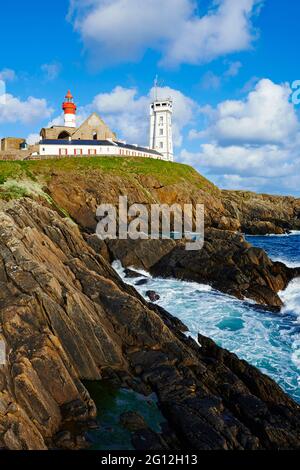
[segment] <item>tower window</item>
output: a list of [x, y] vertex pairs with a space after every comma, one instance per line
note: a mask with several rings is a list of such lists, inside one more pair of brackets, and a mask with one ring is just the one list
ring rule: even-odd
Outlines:
[[163, 116], [160, 116], [160, 123], [163, 123], [164, 119]]
[[162, 149], [164, 146], [163, 142], [160, 142], [160, 148]]
[[163, 136], [164, 131], [162, 130], [164, 129], [160, 129], [160, 136]]

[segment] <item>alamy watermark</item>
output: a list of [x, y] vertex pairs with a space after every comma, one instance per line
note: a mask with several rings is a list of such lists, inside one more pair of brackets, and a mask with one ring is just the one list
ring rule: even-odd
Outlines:
[[292, 103], [296, 105], [299, 105], [300, 103], [300, 80], [295, 80], [291, 85], [292, 91], [293, 89], [292, 98]]
[[204, 204], [185, 204], [182, 206], [178, 204], [174, 204], [170, 206], [166, 204], [153, 204], [149, 205], [135, 204], [128, 206], [128, 200], [126, 196], [120, 196], [118, 208], [111, 204], [101, 204], [97, 209], [96, 213], [98, 221], [96, 232], [97, 236], [102, 240], [109, 239], [130, 239], [134, 240], [141, 239], [174, 239], [176, 240], [183, 239], [187, 242], [185, 248], [190, 251], [202, 249], [204, 244]]

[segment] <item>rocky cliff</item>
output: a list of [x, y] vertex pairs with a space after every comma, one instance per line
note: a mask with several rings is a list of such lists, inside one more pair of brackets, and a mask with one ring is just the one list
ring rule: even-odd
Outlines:
[[[0, 367], [0, 448], [15, 449], [79, 448], [85, 445], [84, 431], [94, 425], [95, 405], [83, 383], [84, 379], [105, 380], [147, 394], [155, 392], [165, 420], [163, 435], [156, 438], [160, 448], [225, 449], [295, 449], [300, 447], [300, 423], [299, 408], [273, 381], [245, 362], [201, 336], [198, 344], [183, 334], [184, 326], [165, 311], [141, 298], [135, 290], [123, 283], [110, 266], [112, 259], [119, 258], [127, 265], [139, 265], [160, 275], [169, 275], [211, 283], [215, 287], [242, 298], [250, 297], [263, 304], [279, 308], [281, 303], [277, 294], [297, 272], [279, 263], [272, 263], [263, 251], [251, 248], [237, 232], [243, 230], [257, 232], [286, 230], [299, 228], [299, 199], [261, 196], [249, 193], [223, 192], [188, 167], [162, 162], [95, 158], [95, 159], [1, 163], [0, 172], [0, 338], [7, 346], [7, 364]], [[119, 195], [127, 195], [129, 203], [204, 203], [206, 210], [207, 246], [194, 263], [182, 261], [182, 245], [173, 241], [136, 243], [133, 250], [130, 244], [100, 243], [93, 235], [96, 223], [95, 212], [99, 203], [108, 202], [117, 204]]]
[[103, 378], [146, 394], [155, 392], [168, 428], [165, 438], [160, 441], [167, 448], [216, 449], [295, 449], [300, 447], [300, 420], [299, 407], [273, 381], [245, 362], [201, 336], [198, 344], [183, 334], [180, 325], [165, 311], [145, 302], [136, 292], [121, 281], [104, 258], [93, 250], [84, 240], [78, 227], [69, 219], [63, 217], [43, 203], [26, 198], [2, 204], [0, 216], [0, 339], [5, 341], [7, 348], [7, 364], [0, 367], [0, 447], [8, 449], [45, 449], [62, 445], [59, 437], [66, 431], [72, 436], [63, 446], [78, 448], [85, 442], [82, 433], [90, 424], [96, 412], [94, 404], [83, 384], [82, 379], [99, 380]]
[[254, 234], [283, 233], [288, 230], [300, 230], [300, 200], [292, 197], [273, 196], [240, 191], [222, 191], [189, 166], [173, 163], [144, 159], [127, 158], [122, 160], [118, 158], [102, 158], [87, 158], [18, 162], [0, 162], [0, 198], [10, 198], [11, 194], [7, 187], [10, 183], [15, 187], [18, 181], [28, 182], [28, 187], [24, 182], [22, 189], [29, 192], [33, 182], [40, 185], [43, 190], [50, 195], [58, 207], [64, 208], [75, 221], [85, 230], [94, 232], [96, 221], [95, 214], [99, 204], [108, 202], [118, 204], [119, 195], [127, 195], [129, 204], [140, 203], [147, 205], [154, 203], [179, 204], [205, 204], [205, 226], [224, 230], [237, 231]]

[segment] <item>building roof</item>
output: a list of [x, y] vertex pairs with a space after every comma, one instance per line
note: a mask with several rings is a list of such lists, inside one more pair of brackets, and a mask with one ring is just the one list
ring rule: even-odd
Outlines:
[[66, 146], [64, 145], [76, 146], [80, 146], [84, 145], [89, 146], [112, 146], [126, 149], [136, 151], [145, 152], [156, 155], [162, 156], [162, 154], [155, 150], [151, 149], [130, 144], [126, 144], [122, 142], [107, 140], [76, 140], [50, 139], [40, 140], [40, 145], [59, 145]]
[[106, 140], [79, 140], [59, 139], [45, 139], [40, 141], [41, 146], [42, 145], [72, 145], [70, 146], [79, 145], [96, 146], [103, 145], [107, 146], [109, 145], [113, 146], [114, 145], [112, 141]]

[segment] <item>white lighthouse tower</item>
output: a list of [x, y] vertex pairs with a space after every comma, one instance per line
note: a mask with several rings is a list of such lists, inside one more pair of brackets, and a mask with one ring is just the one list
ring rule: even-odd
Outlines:
[[76, 115], [77, 107], [74, 103], [73, 97], [70, 91], [68, 91], [67, 96], [66, 94], [65, 100], [62, 106], [62, 108], [64, 112], [64, 126], [67, 127], [76, 128]]
[[157, 151], [162, 154], [165, 160], [170, 161], [174, 161], [173, 146], [172, 125], [173, 103], [172, 99], [168, 98], [164, 100], [159, 100], [157, 93], [157, 78], [155, 81], [155, 98], [150, 107], [150, 148]]

